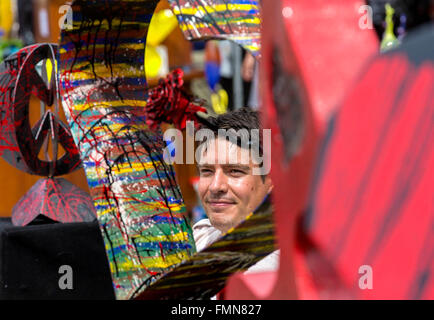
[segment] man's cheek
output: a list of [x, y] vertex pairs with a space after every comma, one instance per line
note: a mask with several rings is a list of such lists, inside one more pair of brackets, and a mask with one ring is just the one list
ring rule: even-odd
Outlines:
[[206, 187], [204, 183], [203, 182], [199, 182], [198, 185], [198, 191], [197, 189], [199, 197], [200, 198], [202, 202], [203, 201], [206, 193]]

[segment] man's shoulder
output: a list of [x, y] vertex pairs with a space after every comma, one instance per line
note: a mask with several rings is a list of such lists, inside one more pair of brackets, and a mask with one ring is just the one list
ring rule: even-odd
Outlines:
[[208, 219], [203, 219], [196, 223], [193, 227], [193, 235], [196, 246], [197, 251], [201, 251], [208, 246], [217, 240], [221, 236], [221, 232], [217, 229], [213, 227]]
[[[210, 245], [214, 242], [223, 234], [210, 223], [209, 219], [203, 219], [195, 223], [193, 227], [193, 235], [196, 245], [197, 251], [201, 251]], [[280, 250], [276, 250], [264, 258], [254, 265], [250, 267], [246, 273], [254, 273], [259, 272], [274, 271], [278, 269], [280, 257]]]

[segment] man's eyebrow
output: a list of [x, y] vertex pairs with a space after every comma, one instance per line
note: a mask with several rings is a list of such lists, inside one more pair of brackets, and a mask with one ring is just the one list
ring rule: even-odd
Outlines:
[[250, 170], [250, 166], [246, 165], [238, 164], [226, 164], [222, 165], [223, 168], [230, 169], [237, 169], [248, 170], [246, 171]]
[[205, 163], [203, 164], [197, 164], [197, 167], [200, 168], [210, 168], [215, 166], [211, 164], [207, 164]]

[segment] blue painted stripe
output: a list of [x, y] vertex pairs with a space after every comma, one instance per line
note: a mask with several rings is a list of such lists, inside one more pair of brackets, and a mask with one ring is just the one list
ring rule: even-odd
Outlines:
[[[136, 244], [138, 251], [147, 250], [151, 250], [155, 251], [160, 252], [160, 243], [164, 251], [169, 250], [187, 250], [193, 247], [188, 243], [181, 242], [177, 242], [163, 241], [164, 242], [137, 242]], [[123, 254], [126, 250], [127, 246], [126, 245], [122, 245], [106, 251], [110, 257], [114, 253], [115, 255], [119, 255]]]

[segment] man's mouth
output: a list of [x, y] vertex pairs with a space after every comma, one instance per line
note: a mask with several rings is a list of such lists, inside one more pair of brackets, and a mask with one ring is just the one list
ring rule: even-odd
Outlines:
[[215, 208], [226, 208], [235, 204], [235, 202], [234, 201], [224, 200], [208, 200], [207, 202], [210, 207]]

